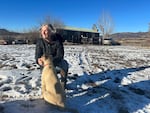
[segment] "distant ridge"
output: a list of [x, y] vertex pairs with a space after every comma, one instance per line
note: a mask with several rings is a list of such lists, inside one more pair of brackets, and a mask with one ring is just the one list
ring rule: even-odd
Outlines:
[[133, 46], [137, 46], [146, 47], [150, 47], [150, 42], [149, 44], [150, 40], [150, 33], [148, 32], [139, 32], [135, 33], [129, 32], [125, 32], [123, 33], [116, 33], [111, 35], [112, 38], [116, 41], [122, 45], [124, 45], [128, 46], [126, 45], [130, 46], [128, 45]]
[[137, 33], [129, 32], [124, 32], [122, 33], [116, 33], [111, 35], [112, 38], [149, 38], [150, 36], [150, 34], [147, 32], [135, 32]]
[[18, 35], [22, 33], [12, 32], [11, 32], [6, 29], [0, 29], [0, 35]]

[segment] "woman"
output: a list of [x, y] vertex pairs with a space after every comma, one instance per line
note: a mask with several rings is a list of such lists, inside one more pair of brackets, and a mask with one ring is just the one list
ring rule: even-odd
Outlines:
[[64, 48], [62, 43], [63, 43], [58, 34], [56, 36], [55, 30], [51, 24], [45, 24], [41, 26], [40, 30], [41, 38], [38, 39], [36, 44], [36, 48], [35, 55], [36, 63], [40, 65], [41, 69], [43, 69], [43, 62], [41, 60], [41, 55], [42, 57], [45, 53], [45, 55], [49, 55], [52, 56], [53, 63], [56, 68], [56, 70], [61, 76], [61, 81], [63, 85], [64, 83], [64, 88], [66, 88], [67, 77], [68, 69], [68, 64], [66, 60], [64, 60]]

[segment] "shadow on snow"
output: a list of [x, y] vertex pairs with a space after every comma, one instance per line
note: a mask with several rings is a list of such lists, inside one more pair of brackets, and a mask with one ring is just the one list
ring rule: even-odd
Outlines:
[[[137, 72], [143, 70], [147, 68], [150, 68], [150, 66], [144, 66], [146, 67], [130, 68], [123, 69], [117, 70], [111, 70], [95, 74], [89, 75], [85, 72], [83, 76], [77, 76], [71, 77], [68, 79], [74, 79], [73, 83], [68, 84], [67, 88], [73, 92], [68, 93], [68, 104], [77, 108], [82, 112], [79, 113], [84, 113], [84, 111], [88, 111], [85, 113], [125, 113], [134, 112], [140, 109], [144, 109], [142, 108], [149, 104], [150, 104], [150, 84], [149, 80], [142, 81], [134, 83], [132, 82], [128, 85], [122, 85], [121, 82], [122, 81], [124, 77], [128, 77], [132, 72]], [[76, 105], [72, 104], [74, 103], [78, 103]]]

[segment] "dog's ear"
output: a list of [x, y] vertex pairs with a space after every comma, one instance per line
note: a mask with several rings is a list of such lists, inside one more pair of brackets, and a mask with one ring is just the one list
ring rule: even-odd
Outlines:
[[46, 54], [44, 54], [43, 57], [45, 57], [45, 60], [53, 58], [51, 57], [53, 56]]

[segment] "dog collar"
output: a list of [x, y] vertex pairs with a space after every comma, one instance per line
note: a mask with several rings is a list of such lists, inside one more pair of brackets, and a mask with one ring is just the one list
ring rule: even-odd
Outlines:
[[50, 64], [45, 64], [44, 67], [48, 65]]

